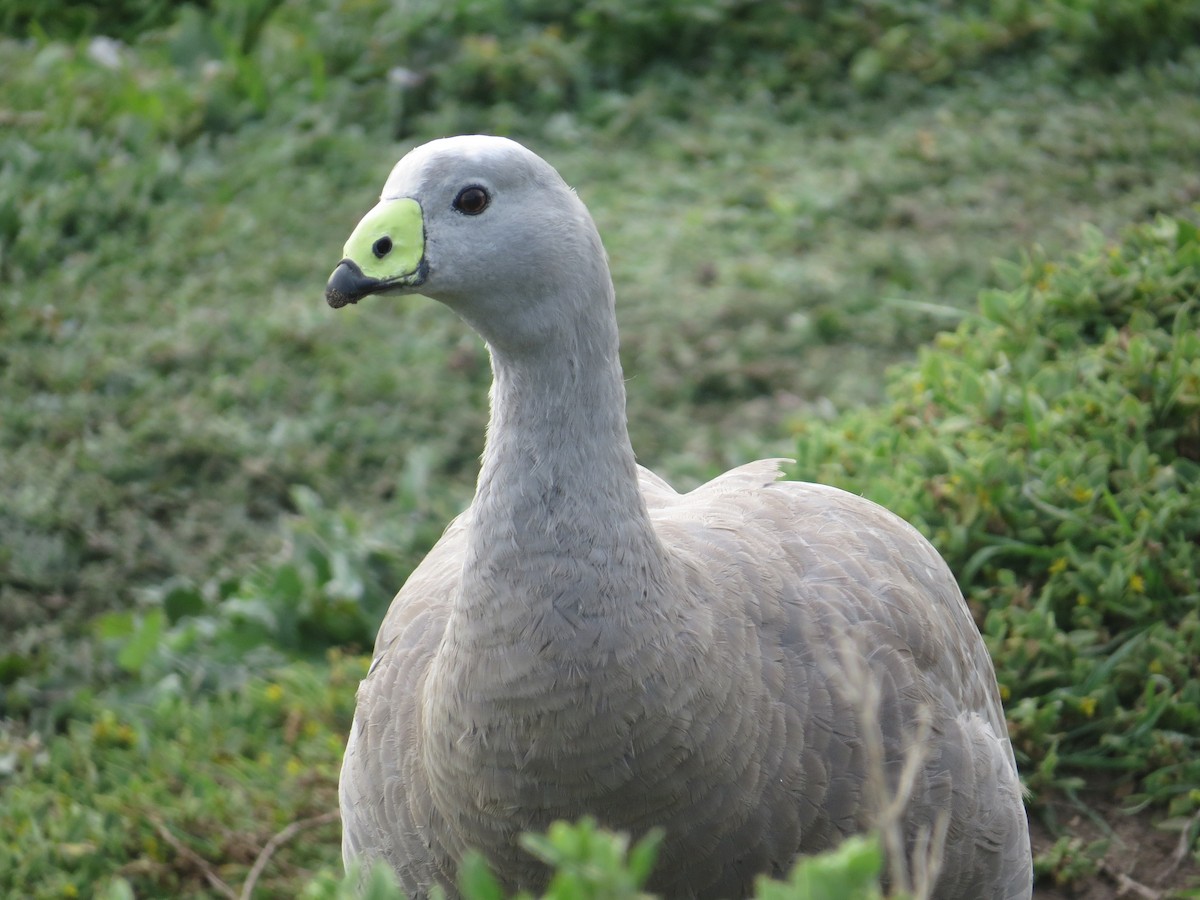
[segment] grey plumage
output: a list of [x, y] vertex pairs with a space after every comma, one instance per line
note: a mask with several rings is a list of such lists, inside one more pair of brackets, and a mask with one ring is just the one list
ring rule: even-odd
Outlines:
[[[477, 495], [399, 592], [381, 628], [371, 669], [361, 686], [341, 780], [345, 858], [386, 859], [412, 897], [439, 883], [452, 893], [456, 865], [468, 847], [482, 850], [508, 885], [536, 886], [545, 873], [516, 843], [517, 834], [590, 812], [606, 825], [639, 833], [660, 824], [668, 831], [651, 887], [669, 897], [747, 896], [756, 873], [784, 874], [799, 854], [820, 851], [874, 824], [882, 802], [898, 788], [906, 759], [919, 759], [899, 828], [907, 847], [946, 826], [936, 898], [1023, 898], [1031, 895], [1031, 857], [1021, 792], [992, 665], [951, 572], [916, 530], [872, 502], [829, 487], [778, 480], [778, 461], [754, 462], [683, 495], [635, 463], [627, 435], [611, 283], [599, 238], [583, 205], [545, 162], [512, 141], [477, 136], [433, 142], [410, 153], [389, 177], [382, 202], [351, 239], [328, 294], [341, 306], [369, 293], [418, 292], [445, 302], [486, 338], [493, 360], [492, 416]], [[424, 249], [419, 271], [410, 259], [394, 273], [365, 254], [388, 229], [388, 206], [407, 197], [421, 204]], [[461, 199], [465, 188], [482, 189], [488, 202], [480, 213]]]

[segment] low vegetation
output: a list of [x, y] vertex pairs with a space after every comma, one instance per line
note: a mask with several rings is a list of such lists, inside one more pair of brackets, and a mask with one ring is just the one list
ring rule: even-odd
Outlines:
[[[396, 158], [410, 145], [455, 130], [508, 132], [550, 158], [589, 203], [605, 236], [617, 282], [634, 443], [642, 459], [684, 487], [749, 457], [792, 455], [797, 477], [837, 484], [888, 505], [931, 536], [959, 576], [998, 668], [1033, 816], [1061, 839], [1039, 854], [1039, 884], [1091, 895], [1111, 836], [1085, 846], [1050, 811], [1102, 791], [1137, 821], [1179, 839], [1178, 890], [1193, 889], [1200, 820], [1200, 258], [1195, 206], [1200, 197], [1200, 5], [1163, 0], [919, 3], [560, 2], [213, 2], [186, 6], [131, 0], [106, 5], [9, 3], [0, 52], [0, 612], [0, 893], [30, 896], [343, 896], [334, 810], [337, 768], [366, 648], [392, 593], [470, 494], [486, 416], [487, 355], [454, 317], [426, 302], [374, 303], [332, 317], [319, 296], [345, 235]], [[650, 852], [581, 824], [532, 845], [561, 866], [555, 897], [636, 896]], [[855, 877], [869, 897], [878, 867], [870, 843], [851, 847], [760, 897], [846, 896]], [[498, 896], [476, 869], [473, 898]]]
[[1087, 250], [1065, 265], [1034, 256], [1002, 268], [1014, 286], [981, 295], [979, 313], [920, 352], [917, 361], [892, 381], [890, 403], [805, 431], [799, 440], [797, 474], [864, 493], [906, 517], [932, 538], [957, 573], [995, 658], [1015, 744], [1035, 800], [1043, 791], [1080, 789], [1091, 779], [1119, 785], [1130, 806], [1157, 805], [1193, 828], [1200, 805], [1200, 582], [1196, 579], [1200, 516], [1200, 237], [1192, 221], [1163, 219], [1128, 232], [1119, 244], [1092, 232]]

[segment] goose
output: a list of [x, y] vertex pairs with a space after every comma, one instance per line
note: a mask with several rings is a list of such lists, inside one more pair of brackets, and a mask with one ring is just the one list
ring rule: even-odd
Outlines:
[[492, 364], [490, 419], [475, 496], [400, 589], [380, 627], [370, 668], [359, 687], [339, 785], [346, 865], [386, 861], [410, 897], [423, 898], [439, 887], [454, 898], [457, 865], [471, 848], [481, 852], [506, 887], [537, 889], [548, 876], [543, 866], [519, 847], [519, 834], [585, 815], [630, 834], [666, 829], [649, 888], [672, 899], [750, 897], [756, 875], [784, 876], [796, 860], [879, 824], [890, 802], [901, 856], [927, 848], [928, 895], [943, 900], [1031, 897], [1031, 852], [1022, 792], [991, 660], [949, 567], [914, 527], [867, 499], [827, 486], [781, 480], [781, 460], [751, 462], [684, 494], [636, 463], [628, 432], [613, 288], [604, 247], [588, 210], [551, 165], [512, 139], [477, 135], [438, 139], [410, 151], [393, 168], [378, 202], [353, 229], [326, 287], [326, 301], [335, 310], [373, 295], [420, 294], [445, 304], [485, 340]]

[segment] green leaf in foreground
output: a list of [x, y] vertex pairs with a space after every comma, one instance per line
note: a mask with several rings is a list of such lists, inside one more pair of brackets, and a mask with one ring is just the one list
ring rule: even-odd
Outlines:
[[463, 896], [473, 900], [504, 900], [505, 894], [500, 884], [489, 868], [485, 858], [477, 852], [471, 852], [464, 859], [459, 869], [458, 880]]
[[554, 822], [545, 835], [529, 834], [521, 835], [521, 846], [555, 869], [546, 895], [555, 900], [589, 900], [593, 898], [633, 898], [642, 896], [639, 891], [649, 874], [663, 834], [661, 829], [652, 829], [630, 850], [628, 834], [611, 832], [599, 827], [593, 818], [584, 818], [574, 825], [564, 822]]
[[879, 880], [882, 868], [882, 853], [878, 839], [872, 836], [850, 837], [833, 851], [799, 860], [785, 883], [764, 878], [757, 879], [755, 896], [761, 900], [876, 900], [880, 897]]

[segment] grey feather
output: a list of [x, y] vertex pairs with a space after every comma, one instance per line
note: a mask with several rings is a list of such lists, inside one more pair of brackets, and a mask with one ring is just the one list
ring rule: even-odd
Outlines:
[[[991, 661], [950, 570], [914, 528], [865, 499], [826, 486], [779, 481], [780, 460], [753, 462], [683, 495], [635, 463], [626, 430], [611, 282], [599, 237], [582, 203], [545, 162], [510, 140], [471, 136], [432, 142], [398, 163], [383, 196], [416, 198], [424, 213], [425, 255], [418, 291], [450, 306], [487, 340], [493, 363], [492, 416], [477, 495], [401, 589], [381, 627], [369, 673], [360, 687], [340, 785], [345, 858], [387, 860], [413, 898], [440, 884], [453, 897], [456, 866], [469, 847], [482, 850], [506, 885], [537, 888], [546, 872], [516, 844], [519, 833], [585, 814], [636, 834], [661, 824], [667, 832], [651, 887], [669, 897], [747, 897], [756, 873], [783, 875], [799, 855], [821, 851], [876, 823], [888, 795], [899, 790], [906, 760], [918, 759], [899, 827], [910, 850], [943, 819], [946, 832], [935, 898], [1027, 898], [1031, 892], [1031, 855], [1021, 790]], [[453, 209], [453, 197], [468, 184], [487, 190], [490, 206], [469, 217]]]

